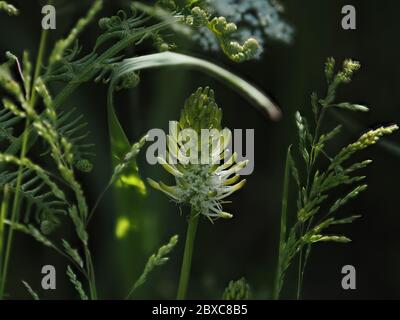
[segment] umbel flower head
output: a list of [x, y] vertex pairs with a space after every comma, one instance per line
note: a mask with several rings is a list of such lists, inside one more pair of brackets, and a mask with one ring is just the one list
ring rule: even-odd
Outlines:
[[[245, 180], [240, 180], [239, 172], [246, 167], [248, 161], [237, 162], [237, 154], [231, 154], [229, 147], [231, 140], [231, 131], [225, 128], [221, 130], [222, 111], [215, 102], [213, 91], [208, 88], [199, 88], [186, 102], [179, 122], [172, 122], [172, 129], [167, 137], [167, 152], [166, 157], [158, 157], [159, 163], [170, 173], [175, 177], [176, 186], [168, 186], [162, 182], [156, 182], [152, 179], [148, 179], [149, 184], [154, 188], [164, 193], [177, 203], [191, 206], [193, 214], [202, 214], [212, 221], [219, 218], [227, 219], [232, 218], [232, 214], [223, 211], [222, 205], [227, 197], [244, 186]], [[197, 140], [193, 136], [202, 137]]]

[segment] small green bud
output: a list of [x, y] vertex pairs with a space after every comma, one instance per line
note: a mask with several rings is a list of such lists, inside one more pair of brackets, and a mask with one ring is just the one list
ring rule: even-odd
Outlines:
[[231, 281], [228, 286], [225, 290], [223, 294], [223, 300], [248, 300], [250, 297], [250, 288], [245, 279], [246, 278], [242, 278], [239, 280], [235, 281]]
[[126, 74], [124, 75], [120, 81], [115, 90], [132, 89], [138, 86], [140, 82], [140, 76], [138, 72], [133, 71]]
[[201, 129], [221, 129], [222, 111], [215, 102], [214, 91], [207, 87], [205, 88], [200, 88], [193, 94], [190, 97], [186, 102], [183, 110], [182, 111], [179, 123], [182, 129], [189, 128], [194, 130], [199, 133], [201, 132]]
[[91, 172], [93, 168], [93, 163], [86, 159], [82, 159], [75, 162], [75, 168], [80, 171], [86, 173], [87, 173]]
[[48, 235], [52, 233], [57, 227], [59, 223], [57, 222], [59, 221], [53, 221], [46, 219], [41, 222], [40, 227], [41, 232], [45, 235]]
[[208, 21], [208, 13], [199, 7], [194, 7], [191, 11], [191, 15], [192, 19], [191, 24], [192, 25], [195, 27], [202, 27], [207, 25]]
[[329, 84], [332, 80], [334, 75], [335, 69], [335, 60], [333, 57], [329, 57], [331, 58], [328, 58], [325, 64], [325, 75], [328, 82]]

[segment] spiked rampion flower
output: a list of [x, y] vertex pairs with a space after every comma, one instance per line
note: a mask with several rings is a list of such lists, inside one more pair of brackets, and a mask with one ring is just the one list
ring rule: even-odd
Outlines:
[[154, 188], [163, 192], [177, 203], [190, 205], [196, 215], [202, 214], [212, 220], [219, 218], [232, 219], [232, 214], [223, 211], [222, 205], [227, 197], [244, 186], [245, 180], [240, 180], [239, 172], [246, 167], [248, 160], [237, 163], [237, 155], [230, 152], [229, 146], [231, 142], [231, 131], [225, 128], [221, 130], [222, 111], [217, 105], [214, 98], [214, 92], [208, 88], [199, 88], [186, 102], [179, 122], [171, 122], [170, 135], [167, 136], [167, 157], [159, 157], [159, 163], [170, 173], [175, 176], [176, 186], [168, 186], [163, 183], [148, 179], [149, 184]]

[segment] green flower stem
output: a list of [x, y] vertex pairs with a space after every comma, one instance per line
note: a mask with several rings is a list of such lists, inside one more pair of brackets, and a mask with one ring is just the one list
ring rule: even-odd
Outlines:
[[195, 238], [198, 225], [199, 215], [195, 213], [193, 208], [188, 222], [188, 227], [186, 236], [186, 240], [181, 270], [179, 285], [177, 296], [177, 300], [185, 300], [188, 285], [190, 276], [191, 265], [193, 253]]
[[[306, 189], [307, 195], [309, 195], [311, 186], [310, 183], [311, 176], [313, 172], [314, 167], [317, 156], [316, 155], [316, 146], [320, 137], [321, 125], [325, 116], [326, 108], [322, 108], [316, 121], [316, 125], [314, 137], [311, 148], [311, 153], [310, 158], [307, 169], [307, 178]], [[304, 273], [308, 259], [310, 247], [308, 248], [305, 256], [303, 258], [303, 247], [301, 247], [299, 253], [298, 277], [297, 286], [297, 290], [296, 299], [299, 300], [301, 299], [301, 289], [302, 291]], [[307, 233], [313, 221], [313, 217], [312, 216], [306, 228], [302, 223], [300, 226], [300, 237], [305, 233]]]
[[[7, 241], [4, 262], [2, 269], [1, 280], [0, 295], [0, 299], [3, 299], [5, 286], [8, 270], [10, 256], [12, 245], [14, 229], [13, 225], [11, 225], [7, 236]], [[20, 165], [18, 172], [17, 180], [16, 183], [15, 194], [12, 208], [11, 219], [12, 222], [17, 222], [19, 218], [20, 198], [20, 190], [22, 182], [24, 168]], [[48, 33], [48, 29], [42, 29], [39, 50], [37, 59], [35, 69], [32, 85], [34, 87], [36, 79], [40, 76], [41, 70], [45, 52]], [[31, 122], [27, 118], [25, 125], [24, 132], [22, 138], [22, 143], [20, 155], [20, 160], [24, 159], [28, 150], [29, 135]], [[33, 88], [31, 89], [32, 94], [29, 100], [29, 105], [33, 108], [36, 102], [36, 90]], [[53, 0], [49, 0], [49, 4], [52, 4]]]
[[2, 204], [1, 202], [0, 219], [0, 300], [2, 297], [2, 280], [3, 278], [1, 277], [2, 273], [2, 262], [4, 242], [4, 233], [5, 221], [7, 217], [8, 208], [10, 195], [10, 190], [8, 185], [5, 185], [3, 195]]
[[87, 270], [89, 286], [91, 300], [97, 300], [97, 293], [94, 270], [93, 263], [90, 251], [87, 245], [85, 245], [84, 251], [85, 255]]
[[279, 246], [278, 261], [274, 287], [273, 296], [273, 300], [278, 300], [282, 286], [283, 281], [282, 268], [282, 261], [284, 253], [286, 240], [287, 218], [288, 197], [289, 193], [290, 169], [291, 145], [287, 152], [287, 157], [286, 161], [283, 191], [281, 214], [280, 237]]

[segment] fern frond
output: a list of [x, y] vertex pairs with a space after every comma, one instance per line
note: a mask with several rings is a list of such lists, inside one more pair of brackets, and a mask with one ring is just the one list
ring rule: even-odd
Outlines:
[[[51, 179], [47, 172], [27, 159], [21, 159], [8, 155], [0, 154], [0, 163], [5, 163], [23, 167], [22, 180], [21, 186], [19, 190], [21, 197], [24, 201], [25, 207], [25, 212], [24, 223], [32, 222], [30, 218], [33, 211], [36, 222], [40, 224], [43, 233], [50, 233], [58, 223], [60, 215], [65, 215], [68, 204], [63, 192]], [[7, 184], [13, 192], [16, 192], [16, 182], [18, 174], [18, 167], [13, 171], [5, 171], [0, 174], [0, 186], [3, 187]]]
[[77, 113], [76, 108], [70, 110], [61, 112], [55, 121], [54, 126], [60, 137], [68, 140], [72, 146], [72, 152], [74, 155], [74, 165], [77, 170], [84, 172], [90, 172], [93, 166], [91, 160], [96, 154], [92, 151], [95, 145], [93, 144], [87, 143], [87, 139], [91, 133], [87, 129], [88, 123], [83, 121], [84, 119], [83, 115]]
[[[8, 96], [2, 99], [0, 105], [0, 142], [4, 142], [11, 145], [19, 139], [13, 135], [14, 134], [16, 127], [21, 120], [26, 117], [25, 112], [19, 107], [16, 106], [26, 104], [26, 97], [29, 93], [29, 86], [31, 66], [27, 61], [27, 52], [24, 53], [24, 71], [22, 68], [16, 56], [7, 51], [6, 56], [8, 61], [0, 65], [0, 87], [5, 91]], [[20, 76], [23, 80], [23, 86], [21, 86], [19, 82], [15, 80], [11, 69], [16, 66]]]
[[6, 141], [10, 143], [14, 142], [16, 138], [13, 134], [14, 132], [15, 125], [17, 125], [21, 120], [21, 116], [17, 116], [14, 112], [9, 109], [14, 107], [14, 106], [12, 102], [4, 98], [3, 103], [4, 108], [0, 111], [0, 142], [2, 141]]
[[[129, 14], [122, 10], [119, 10], [115, 16], [109, 17], [104, 17], [99, 20], [99, 27], [103, 30], [103, 34], [98, 37], [95, 47], [94, 52], [102, 45], [109, 40], [114, 39], [120, 40], [130, 35], [135, 33], [139, 30], [143, 30], [145, 22], [147, 22], [150, 18], [143, 13], [138, 15], [136, 10], [133, 5], [131, 8], [131, 13]], [[149, 36], [151, 34], [144, 34], [143, 37], [138, 40], [139, 43]]]
[[102, 8], [104, 0], [95, 0], [85, 17], [81, 18], [70, 32], [66, 38], [57, 41], [50, 55], [49, 60], [49, 69], [56, 63], [62, 59], [65, 51], [74, 43], [81, 32], [85, 29], [87, 25], [93, 21], [95, 17]]
[[[82, 58], [78, 58], [80, 51], [79, 45], [75, 41], [75, 46], [71, 49], [66, 51], [62, 58], [60, 58], [53, 68], [47, 72], [43, 78], [45, 82], [56, 81], [70, 82], [70, 85], [56, 98], [55, 105], [59, 106], [64, 98], [64, 92], [74, 90], [78, 84], [89, 81], [95, 78], [98, 81], [102, 80], [107, 82], [107, 77], [111, 72], [113, 64], [121, 60], [120, 52], [129, 46], [139, 44], [144, 40], [151, 37], [175, 22], [178, 21], [178, 17], [172, 17], [166, 21], [150, 26], [145, 26], [145, 23], [150, 19], [143, 14], [137, 15], [137, 10], [132, 7], [131, 14], [121, 10], [114, 16], [99, 19], [99, 27], [104, 31], [97, 39], [95, 46], [92, 52]], [[111, 46], [102, 53], [98, 53], [100, 47], [104, 47], [109, 40], [118, 40], [115, 44]]]

